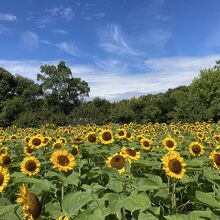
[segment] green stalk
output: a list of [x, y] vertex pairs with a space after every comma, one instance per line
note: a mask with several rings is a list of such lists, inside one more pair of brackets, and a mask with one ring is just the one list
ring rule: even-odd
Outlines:
[[172, 207], [171, 205], [172, 214], [175, 214], [176, 212], [176, 182], [174, 179], [172, 182], [173, 186], [172, 184]]

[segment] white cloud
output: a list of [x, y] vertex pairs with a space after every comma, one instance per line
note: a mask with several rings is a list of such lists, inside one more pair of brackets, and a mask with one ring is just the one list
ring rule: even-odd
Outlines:
[[73, 8], [68, 7], [66, 8], [64, 8], [61, 14], [61, 16], [67, 20], [72, 20], [75, 15], [72, 9]]
[[68, 35], [68, 32], [66, 30], [60, 29], [55, 29], [54, 32], [57, 33], [65, 35]]
[[[97, 61], [97, 65], [72, 65], [68, 63], [66, 64], [70, 66], [74, 76], [79, 77], [88, 82], [91, 89], [90, 97], [93, 98], [98, 96], [112, 100], [116, 100], [124, 98], [129, 98], [133, 96], [139, 96], [145, 94], [163, 92], [170, 88], [174, 88], [181, 85], [189, 85], [193, 79], [198, 76], [200, 69], [214, 66], [216, 60], [220, 59], [220, 54], [214, 54], [214, 55], [199, 57], [167, 57], [155, 59], [149, 59], [145, 61], [146, 71], [142, 73], [129, 73], [127, 69], [123, 67], [122, 63], [113, 60], [101, 61]], [[58, 61], [30, 61], [26, 60], [22, 61], [14, 61], [0, 60], [0, 65], [15, 74], [16, 73], [36, 80], [36, 74], [40, 71], [39, 67], [43, 64], [50, 64], [57, 65]], [[106, 65], [111, 63], [115, 66], [110, 70], [108, 65]]]
[[121, 30], [119, 26], [117, 25], [109, 25], [106, 29], [99, 32], [100, 38], [100, 42], [99, 46], [105, 50], [106, 51], [110, 53], [118, 54], [123, 55], [127, 54], [128, 55], [140, 55], [140, 52], [136, 51], [130, 47]]
[[48, 9], [47, 8], [44, 12], [45, 14], [43, 16], [36, 20], [36, 23], [39, 28], [46, 28], [49, 24], [54, 22], [58, 19], [64, 19], [68, 21], [71, 21], [74, 17], [75, 15], [71, 7], [67, 7], [59, 6], [60, 7], [55, 7]]
[[104, 14], [106, 13], [100, 12], [96, 13], [92, 16], [99, 18], [103, 18], [107, 15]]
[[74, 56], [78, 56], [82, 55], [81, 51], [79, 50], [77, 46], [70, 42], [71, 43], [67, 42], [63, 42], [55, 44], [56, 47], [60, 49], [60, 50], [65, 52], [69, 54]]
[[40, 42], [39, 39], [38, 35], [34, 32], [28, 31], [26, 33], [25, 31], [22, 35], [22, 38], [23, 46], [26, 48], [31, 50], [36, 48], [38, 47]]
[[40, 28], [46, 28], [49, 24], [53, 22], [54, 19], [48, 16], [43, 16], [45, 17], [39, 18], [36, 22], [37, 26]]
[[0, 12], [0, 21], [16, 21], [17, 19], [15, 15], [9, 14], [8, 13], [6, 14]]
[[65, 7], [61, 6], [59, 7], [55, 7], [48, 10], [49, 15], [55, 17], [59, 17], [63, 18], [67, 20], [72, 20], [75, 15], [71, 7]]

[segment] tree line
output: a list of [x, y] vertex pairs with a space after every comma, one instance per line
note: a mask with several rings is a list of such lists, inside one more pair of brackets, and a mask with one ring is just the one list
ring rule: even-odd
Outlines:
[[40, 126], [41, 124], [50, 123], [57, 125], [80, 124], [94, 123], [99, 124], [105, 124], [110, 122], [117, 123], [128, 123], [132, 122], [141, 123], [151, 122], [170, 123], [171, 121], [182, 122], [206, 121], [211, 119], [216, 123], [220, 118], [220, 61], [216, 61], [216, 66], [200, 70], [199, 76], [193, 80], [189, 86], [180, 86], [162, 93], [144, 95], [138, 98], [133, 98], [112, 103], [107, 100], [99, 98], [95, 98], [90, 101], [85, 98], [89, 96], [90, 89], [87, 82], [79, 78], [74, 77], [69, 67], [62, 60], [57, 66], [51, 65], [41, 65], [40, 72], [37, 77], [38, 81], [37, 83], [27, 78], [18, 75], [14, 75], [0, 67], [0, 126], [9, 126], [14, 124], [20, 127]]

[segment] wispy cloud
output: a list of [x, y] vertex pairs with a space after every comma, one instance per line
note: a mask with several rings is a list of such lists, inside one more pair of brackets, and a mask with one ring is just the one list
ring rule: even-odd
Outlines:
[[68, 32], [66, 30], [60, 29], [55, 29], [54, 32], [60, 34], [64, 35], [68, 35]]
[[128, 55], [140, 55], [140, 52], [137, 51], [130, 47], [124, 35], [123, 34], [119, 25], [108, 25], [106, 29], [102, 30], [99, 32], [100, 38], [100, 42], [99, 46], [105, 50], [106, 51], [110, 53], [118, 54], [123, 55], [127, 54]]
[[49, 24], [53, 22], [55, 20], [53, 18], [48, 16], [46, 16], [39, 18], [36, 22], [36, 23], [39, 29], [40, 28], [46, 28]]
[[0, 21], [16, 21], [17, 19], [17, 17], [15, 15], [7, 13], [5, 14], [0, 12]]
[[22, 35], [22, 43], [25, 48], [31, 50], [38, 48], [40, 42], [39, 37], [35, 32], [27, 31], [28, 32], [24, 32]]
[[54, 45], [62, 51], [71, 55], [76, 56], [81, 56], [82, 54], [82, 53], [76, 45], [71, 42], [60, 42], [62, 43], [58, 43]]
[[[155, 59], [149, 59], [145, 61], [145, 65], [146, 71], [143, 73], [135, 73], [131, 74], [129, 70], [121, 65], [123, 63], [118, 63], [114, 60], [104, 61], [103, 62], [99, 61], [96, 65], [71, 65], [68, 61], [66, 65], [70, 66], [74, 76], [79, 77], [88, 82], [91, 89], [90, 98], [98, 97], [102, 97], [113, 101], [151, 93], [163, 92], [170, 88], [174, 88], [181, 85], [189, 85], [193, 79], [197, 77], [201, 68], [207, 68], [213, 66], [220, 56], [220, 54], [212, 54], [214, 55], [199, 57], [166, 57]], [[0, 60], [0, 65], [13, 73], [17, 73], [36, 80], [36, 75], [40, 70], [40, 65], [45, 64], [50, 64], [57, 65], [58, 61], [33, 61], [28, 60], [18, 61]], [[116, 68], [110, 69], [108, 65], [104, 65], [103, 63], [114, 63]]]
[[100, 12], [96, 13], [92, 16], [99, 18], [103, 18], [107, 15], [104, 14], [106, 13]]
[[59, 17], [63, 18], [67, 20], [72, 20], [75, 15], [72, 8], [71, 7], [67, 7], [59, 6], [60, 7], [56, 7], [48, 9], [47, 11], [49, 14], [50, 15], [54, 17]]
[[47, 9], [43, 12], [46, 14], [36, 20], [36, 23], [39, 28], [46, 28], [49, 24], [54, 22], [58, 19], [66, 19], [64, 20], [71, 21], [73, 19], [75, 15], [72, 8], [71, 7], [67, 7], [59, 6], [60, 7], [55, 7]]
[[71, 7], [67, 7], [59, 6], [60, 7], [55, 7], [47, 10], [50, 16], [56, 17], [60, 17], [65, 19], [68, 20], [72, 20], [75, 15]]

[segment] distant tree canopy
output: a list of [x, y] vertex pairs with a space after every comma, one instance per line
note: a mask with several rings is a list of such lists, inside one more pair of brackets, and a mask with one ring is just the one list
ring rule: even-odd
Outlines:
[[40, 86], [41, 87], [45, 97], [49, 104], [55, 105], [59, 106], [60, 110], [67, 114], [69, 114], [74, 106], [79, 105], [81, 98], [85, 96], [89, 96], [90, 89], [87, 82], [78, 78], [74, 78], [72, 75], [71, 69], [65, 65], [65, 62], [61, 61], [57, 67], [53, 65], [45, 65], [41, 66], [41, 74], [37, 74], [37, 79], [42, 82]]
[[105, 124], [109, 122], [120, 123], [124, 123], [135, 122], [139, 123], [154, 122], [169, 122], [173, 121], [192, 122], [212, 119], [216, 121], [220, 120], [220, 61], [217, 61], [215, 66], [211, 68], [201, 70], [199, 76], [193, 80], [189, 86], [181, 86], [171, 89], [164, 93], [144, 95], [138, 98], [133, 98], [112, 103], [104, 99], [98, 98], [86, 101], [85, 98], [89, 96], [90, 89], [87, 82], [79, 78], [74, 78], [70, 68], [62, 60], [57, 66], [51, 65], [44, 65], [40, 67], [40, 72], [38, 75], [38, 83], [24, 77], [18, 75], [14, 75], [0, 67], [0, 126], [7, 126], [14, 124], [22, 127], [33, 126], [39, 126], [47, 122], [59, 125], [87, 123]]

